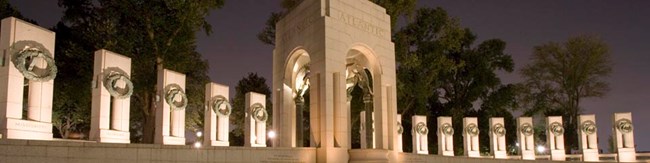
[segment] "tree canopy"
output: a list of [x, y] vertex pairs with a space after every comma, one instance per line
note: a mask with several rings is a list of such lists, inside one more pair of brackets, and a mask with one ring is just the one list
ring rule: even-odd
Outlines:
[[[437, 116], [452, 116], [455, 130], [462, 131], [462, 117], [469, 116], [479, 117], [482, 123], [478, 124], [480, 129], [486, 131], [490, 127], [486, 124], [490, 117], [505, 117], [507, 122], [515, 123], [510, 111], [515, 105], [516, 85], [503, 85], [495, 72], [500, 71], [513, 72], [514, 64], [510, 55], [504, 53], [506, 43], [498, 39], [488, 39], [474, 46], [477, 36], [468, 29], [461, 27], [457, 19], [451, 17], [441, 8], [422, 8], [417, 11], [413, 20], [395, 34], [396, 51], [398, 86], [399, 111], [405, 118], [414, 115], [427, 115], [430, 128], [434, 128]], [[455, 141], [456, 153], [462, 155], [462, 141]], [[430, 152], [435, 153], [437, 142], [434, 141], [430, 143]], [[488, 143], [487, 132], [482, 132], [481, 137], [483, 141]], [[410, 129], [410, 119], [404, 119], [405, 129]], [[514, 132], [511, 132], [508, 143], [514, 144]], [[456, 140], [462, 140], [462, 132], [454, 134]], [[436, 134], [429, 134], [429, 139], [436, 140]], [[482, 151], [486, 151], [489, 147], [483, 142]], [[406, 132], [404, 138], [409, 139], [410, 133]], [[514, 125], [505, 126], [514, 131]]]
[[232, 101], [233, 110], [230, 116], [230, 123], [235, 127], [230, 133], [230, 140], [231, 145], [244, 145], [244, 122], [246, 111], [246, 109], [250, 109], [245, 105], [245, 97], [246, 93], [250, 92], [254, 92], [262, 94], [266, 96], [266, 109], [269, 114], [269, 119], [267, 119], [267, 127], [271, 126], [272, 119], [273, 117], [271, 95], [271, 91], [270, 87], [266, 83], [266, 79], [256, 73], [249, 73], [246, 77], [242, 78], [235, 87], [235, 95]]
[[582, 35], [570, 38], [565, 42], [559, 43], [555, 42], [551, 42], [534, 47], [531, 65], [527, 65], [521, 69], [521, 75], [526, 79], [523, 83], [526, 92], [522, 95], [522, 103], [524, 103], [525, 115], [528, 115], [563, 116], [566, 143], [568, 151], [578, 148], [576, 126], [578, 125], [577, 117], [582, 111], [580, 104], [585, 98], [602, 97], [609, 91], [609, 85], [606, 79], [612, 71], [612, 65], [608, 47], [606, 43], [598, 37], [587, 35]]
[[[208, 64], [195, 49], [196, 45], [195, 33], [202, 30], [209, 34], [212, 28], [205, 19], [210, 10], [220, 8], [223, 4], [223, 0], [199, 0], [188, 2], [180, 0], [59, 0], [59, 5], [65, 9], [63, 18], [57, 29], [68, 29], [75, 32], [69, 32], [66, 40], [57, 40], [57, 48], [63, 51], [57, 54], [92, 64], [93, 52], [99, 49], [106, 49], [132, 58], [132, 79], [135, 87], [131, 102], [132, 113], [131, 122], [133, 142], [153, 142], [153, 135], [155, 124], [156, 80], [157, 70], [161, 68], [170, 69], [187, 75], [186, 93], [190, 102], [187, 111], [188, 119], [199, 118], [203, 111], [204, 84], [208, 81], [207, 72]], [[75, 73], [84, 81], [90, 83], [93, 71], [64, 72], [60, 74]], [[187, 123], [189, 128], [201, 128], [199, 121], [190, 121], [199, 123]], [[91, 64], [79, 64], [81, 70], [92, 69]], [[90, 88], [82, 87], [81, 90], [90, 92]]]

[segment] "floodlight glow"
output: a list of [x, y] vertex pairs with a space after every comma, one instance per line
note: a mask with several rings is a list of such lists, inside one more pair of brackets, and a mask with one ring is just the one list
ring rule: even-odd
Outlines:
[[537, 147], [537, 151], [540, 153], [546, 152], [544, 151], [546, 150], [545, 146], [540, 145]]
[[195, 147], [193, 148], [201, 148], [202, 146], [201, 142], [195, 142], [193, 146]]

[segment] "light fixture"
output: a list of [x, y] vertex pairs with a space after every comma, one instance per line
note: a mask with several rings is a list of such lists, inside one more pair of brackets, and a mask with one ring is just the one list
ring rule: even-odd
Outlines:
[[195, 142], [193, 146], [195, 147], [193, 148], [201, 148], [202, 146], [201, 142]]
[[202, 131], [197, 131], [196, 134], [197, 137], [202, 137], [203, 135]]
[[272, 139], [276, 137], [276, 133], [273, 131], [269, 131], [268, 133], [268, 137]]

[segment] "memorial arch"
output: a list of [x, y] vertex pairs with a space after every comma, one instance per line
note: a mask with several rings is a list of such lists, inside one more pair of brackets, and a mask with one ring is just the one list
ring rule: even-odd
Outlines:
[[[309, 146], [317, 149], [317, 162], [342, 162], [371, 159], [393, 159], [396, 154], [393, 150], [398, 142], [396, 138], [397, 132], [396, 128], [397, 120], [394, 45], [391, 41], [390, 17], [383, 8], [367, 0], [305, 0], [276, 24], [276, 43], [273, 60], [273, 88], [274, 114], [272, 130], [277, 131], [277, 138], [272, 144], [277, 147], [302, 147], [301, 140], [309, 139]], [[351, 132], [360, 132], [351, 130], [351, 117], [360, 115], [350, 115], [349, 88], [358, 84], [364, 91], [364, 96], [367, 100], [366, 109], [371, 110], [365, 115], [374, 117], [367, 128], [373, 127], [373, 136], [368, 136], [366, 140], [370, 144], [375, 144], [364, 149], [351, 149]], [[300, 124], [300, 109], [309, 109], [308, 127]], [[301, 135], [301, 129], [309, 129], [309, 135]], [[378, 158], [371, 158], [374, 154]]]

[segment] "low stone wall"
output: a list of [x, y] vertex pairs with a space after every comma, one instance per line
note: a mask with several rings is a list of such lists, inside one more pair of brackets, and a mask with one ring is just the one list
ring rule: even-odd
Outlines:
[[[192, 147], [188, 145], [181, 145], [177, 146], [171, 145], [137, 144], [115, 144], [62, 140], [47, 141], [25, 140], [0, 140], [0, 163], [75, 163], [79, 162], [106, 163], [145, 163], [162, 162], [166, 163], [179, 162], [210, 162], [275, 163], [316, 163], [316, 148], [262, 148], [240, 147], [205, 147], [198, 149]], [[557, 163], [557, 161], [539, 160], [495, 159], [487, 158], [469, 158], [461, 156], [452, 157], [433, 155], [424, 155], [408, 153], [397, 153], [396, 160], [401, 163], [426, 163], [433, 162], [456, 163]], [[387, 153], [391, 152], [384, 150], [373, 150]], [[365, 156], [370, 160], [375, 157]]]
[[78, 162], [109, 163], [119, 163], [180, 162], [251, 162], [270, 163], [279, 162], [312, 163], [316, 162], [316, 148], [261, 148], [239, 147], [205, 147], [198, 149], [193, 148], [187, 145], [177, 146], [146, 144], [112, 144], [89, 142], [59, 141], [12, 140], [0, 140], [0, 163], [74, 163]]
[[[398, 153], [398, 161], [404, 163], [429, 163], [433, 162], [448, 163], [557, 163], [562, 161], [538, 160], [528, 160], [508, 159], [504, 159], [482, 158], [472, 158], [461, 156], [456, 156], [452, 157], [448, 156], [430, 155], [426, 155], [407, 153]], [[574, 162], [572, 161], [565, 161], [568, 162]]]

